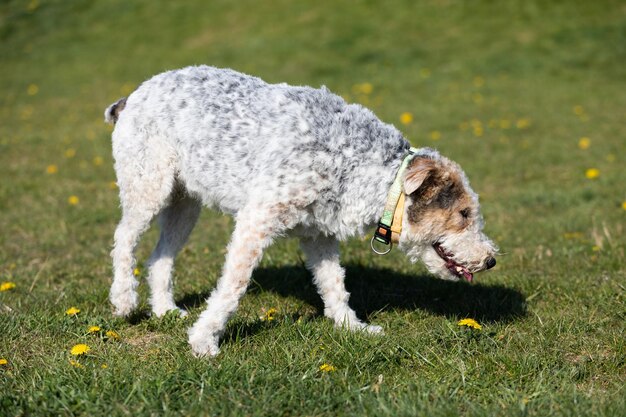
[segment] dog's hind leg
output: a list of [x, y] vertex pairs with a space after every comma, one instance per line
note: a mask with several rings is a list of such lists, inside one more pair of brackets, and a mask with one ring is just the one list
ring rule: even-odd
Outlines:
[[337, 240], [333, 238], [320, 235], [316, 238], [301, 238], [301, 247], [307, 259], [306, 264], [313, 276], [313, 280], [324, 303], [324, 314], [335, 322], [335, 326], [344, 327], [350, 330], [361, 330], [373, 333], [382, 333], [382, 328], [378, 326], [365, 324], [358, 319], [355, 312], [348, 305], [349, 294], [346, 290], [344, 282], [345, 270], [340, 264], [339, 247]]
[[224, 332], [227, 321], [234, 313], [249, 284], [252, 272], [262, 257], [263, 250], [270, 245], [274, 237], [284, 229], [279, 220], [279, 211], [270, 207], [261, 207], [250, 204], [236, 215], [236, 225], [232, 235], [222, 273], [216, 287], [208, 299], [206, 311], [202, 312], [196, 323], [188, 331], [190, 344], [195, 356], [216, 356], [219, 352], [218, 341]]
[[134, 276], [133, 271], [135, 264], [134, 250], [140, 236], [148, 227], [152, 219], [158, 210], [152, 210], [146, 207], [145, 209], [127, 208], [123, 209], [123, 215], [121, 220], [116, 229], [114, 237], [114, 247], [111, 253], [113, 264], [113, 270], [114, 276], [109, 295], [110, 300], [114, 307], [114, 314], [118, 316], [127, 316], [138, 306], [138, 295], [136, 289], [138, 285], [138, 281]]
[[152, 306], [152, 311], [158, 318], [171, 310], [180, 311], [180, 315], [187, 315], [185, 311], [178, 308], [174, 302], [174, 295], [172, 285], [172, 270], [174, 266], [174, 259], [185, 243], [197, 221], [200, 213], [201, 205], [199, 201], [186, 195], [175, 195], [167, 207], [163, 209], [159, 215], [159, 223], [161, 227], [161, 234], [156, 247], [150, 256], [148, 263], [150, 270], [148, 274], [148, 282], [150, 286], [150, 302]]
[[172, 272], [175, 257], [184, 245], [195, 225], [201, 210], [201, 202], [186, 195], [182, 193], [175, 192], [169, 205], [159, 213], [159, 222], [161, 229], [159, 241], [148, 262], [149, 268], [148, 282], [151, 290], [150, 300], [153, 314], [160, 317], [170, 310], [179, 311], [182, 316], [188, 314], [176, 306], [174, 301], [172, 283]]
[[114, 277], [110, 292], [110, 300], [115, 309], [114, 314], [120, 316], [127, 316], [138, 306], [138, 296], [136, 289], [138, 282], [134, 276], [133, 271], [135, 264], [134, 250], [142, 233], [148, 228], [153, 217], [166, 205], [174, 184], [174, 168], [171, 160], [161, 149], [145, 147], [143, 151], [143, 158], [136, 158], [136, 152], [117, 152], [114, 143], [114, 152], [122, 212], [122, 218], [116, 229], [114, 237], [114, 247], [111, 253], [113, 264]]

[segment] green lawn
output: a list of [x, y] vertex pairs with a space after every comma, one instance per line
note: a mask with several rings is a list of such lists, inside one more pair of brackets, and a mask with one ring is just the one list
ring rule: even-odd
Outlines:
[[[0, 363], [0, 415], [373, 415], [377, 416], [518, 415], [626, 415], [626, 171], [626, 8], [621, 1], [343, 1], [177, 1], [6, 0], [0, 3], [0, 282], [14, 282], [16, 288], [0, 292]], [[236, 315], [229, 325], [218, 358], [195, 360], [186, 342], [186, 329], [196, 318], [219, 275], [233, 220], [206, 210], [177, 263], [176, 300], [190, 310], [190, 318], [149, 318], [145, 297], [140, 312], [129, 321], [113, 318], [107, 298], [111, 277], [109, 252], [119, 213], [110, 145], [110, 128], [102, 122], [105, 107], [157, 72], [193, 64], [229, 67], [275, 82], [326, 86], [349, 100], [369, 106], [380, 118], [399, 127], [416, 146], [433, 146], [462, 165], [481, 197], [487, 232], [498, 243], [503, 254], [494, 270], [478, 275], [476, 284], [440, 282], [396, 252], [386, 257], [373, 257], [367, 241], [353, 240], [342, 245], [352, 305], [363, 318], [385, 327], [385, 337], [339, 332], [321, 315], [321, 303], [304, 268], [297, 241], [281, 241], [267, 252]], [[139, 246], [140, 273], [158, 234], [151, 229]], [[483, 328], [476, 332], [456, 325], [463, 318], [475, 318]], [[73, 357], [69, 349], [82, 342], [92, 348], [85, 356]], [[75, 317], [64, 314], [72, 305], [81, 310]], [[272, 320], [263, 320], [269, 308], [277, 309]], [[120, 337], [105, 336], [109, 329]]]

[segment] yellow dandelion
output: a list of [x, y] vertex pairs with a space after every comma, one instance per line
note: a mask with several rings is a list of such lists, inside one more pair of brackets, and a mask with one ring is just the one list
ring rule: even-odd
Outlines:
[[85, 354], [91, 350], [91, 349], [88, 345], [84, 344], [75, 344], [71, 349], [70, 353], [75, 356], [77, 356]]
[[1, 283], [0, 284], [0, 292], [3, 292], [11, 290], [15, 288], [16, 288], [16, 284], [13, 282], [3, 282]]
[[328, 372], [332, 372], [336, 371], [336, 369], [333, 365], [325, 363], [319, 367], [319, 369], [320, 371], [328, 373]]
[[76, 150], [73, 148], [68, 148], [64, 153], [65, 157], [67, 158], [71, 158], [75, 157], [76, 153]]
[[373, 85], [369, 82], [365, 82], [360, 84], [355, 84], [352, 88], [352, 90], [354, 94], [363, 94], [367, 95], [372, 93], [373, 89]]
[[134, 84], [130, 83], [124, 83], [120, 89], [120, 93], [122, 96], [126, 96], [130, 94], [134, 89]]
[[430, 133], [430, 138], [433, 140], [437, 140], [441, 139], [441, 132], [435, 130]]
[[88, 333], [96, 333], [100, 331], [102, 329], [98, 326], [90, 326], [88, 329]]
[[563, 234], [563, 237], [566, 239], [581, 239], [584, 237], [583, 233], [579, 232], [567, 232]]
[[419, 73], [422, 78], [429, 78], [431, 75], [431, 70], [427, 68], [424, 68], [420, 69]]
[[413, 117], [412, 113], [408, 112], [403, 112], [400, 116], [400, 122], [405, 125], [407, 125], [413, 122]]
[[0, 358], [0, 366], [4, 366], [8, 365], [8, 360], [3, 358]]
[[596, 252], [601, 250], [601, 247], [597, 245], [593, 245], [595, 246], [592, 246], [592, 251]]
[[138, 276], [142, 273], [141, 272], [139, 268], [137, 266], [133, 271], [133, 275], [137, 277]]
[[581, 137], [578, 143], [578, 147], [583, 150], [588, 149], [590, 146], [591, 142], [589, 138], [587, 137]]
[[461, 320], [457, 323], [459, 326], [463, 326], [473, 328], [473, 329], [480, 330], [482, 327], [478, 322], [473, 319], [467, 318]]
[[480, 126], [475, 126], [473, 130], [474, 135], [478, 137], [482, 136], [484, 132], [483, 128]]
[[79, 198], [77, 196], [73, 195], [71, 195], [68, 199], [68, 203], [71, 205], [77, 205], [79, 202]]
[[35, 84], [30, 84], [27, 88], [27, 93], [29, 96], [33, 96], [37, 94], [39, 90], [39, 87]]
[[101, 367], [101, 369], [107, 369], [108, 367], [108, 365], [106, 364], [102, 364]]
[[574, 114], [575, 114], [579, 116], [583, 115], [585, 112], [584, 108], [580, 105], [575, 105], [573, 109]]
[[70, 360], [69, 363], [73, 366], [77, 368], [84, 368], [84, 366], [77, 361], [73, 360]]
[[622, 207], [622, 209], [626, 210], [626, 201], [623, 201], [621, 205]]
[[261, 319], [263, 321], [270, 321], [274, 320], [274, 316], [277, 312], [277, 309], [273, 307], [266, 311], [264, 315]]
[[77, 315], [80, 311], [81, 310], [73, 306], [66, 310], [65, 314], [71, 316]]
[[105, 334], [108, 338], [118, 340], [120, 339], [120, 337], [118, 333], [112, 330], [107, 330]]
[[27, 9], [29, 12], [33, 12], [35, 10], [39, 7], [39, 1], [37, 0], [31, 0], [27, 7]]
[[58, 168], [57, 165], [53, 164], [47, 166], [46, 171], [47, 174], [55, 174], [58, 172]]
[[508, 129], [511, 127], [511, 123], [510, 120], [506, 119], [501, 119], [499, 122], [499, 127], [502, 129]]
[[111, 181], [110, 183], [109, 181], [109, 188], [112, 189], [117, 189], [117, 183], [115, 181]]
[[476, 76], [473, 80], [473, 85], [476, 87], [481, 87], [483, 86], [485, 82], [484, 78], [480, 76]]
[[21, 111], [20, 116], [22, 120], [27, 120], [31, 118], [33, 114], [34, 110], [35, 109], [31, 106], [24, 106]]
[[98, 156], [97, 156], [93, 159], [93, 163], [95, 166], [99, 166], [102, 165], [104, 161], [102, 157]]
[[521, 118], [516, 121], [516, 127], [519, 129], [525, 129], [529, 127], [530, 125], [530, 120], [526, 118]]
[[475, 104], [479, 104], [483, 102], [483, 97], [480, 93], [476, 93], [472, 95], [472, 100]]
[[598, 169], [594, 168], [590, 168], [586, 170], [585, 174], [586, 178], [591, 179], [595, 179], [599, 177], [600, 173], [600, 172]]

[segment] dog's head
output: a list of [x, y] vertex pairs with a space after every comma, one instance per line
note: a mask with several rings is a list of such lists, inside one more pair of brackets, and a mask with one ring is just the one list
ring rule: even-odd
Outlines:
[[403, 226], [399, 246], [413, 262], [421, 258], [430, 272], [444, 279], [455, 280], [462, 278], [472, 282], [474, 273], [493, 267], [496, 262], [494, 257], [498, 249], [494, 244], [482, 231], [484, 225], [477, 196], [470, 187], [468, 180], [460, 166], [431, 149], [421, 149], [408, 166], [404, 179], [404, 191], [406, 195], [406, 204], [404, 210]]

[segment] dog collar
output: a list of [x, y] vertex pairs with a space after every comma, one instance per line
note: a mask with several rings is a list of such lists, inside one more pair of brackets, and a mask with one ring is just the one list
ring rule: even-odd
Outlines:
[[[408, 154], [404, 158], [397, 173], [393, 183], [388, 193], [387, 200], [383, 213], [375, 232], [371, 240], [371, 248], [376, 254], [383, 255], [388, 253], [392, 250], [393, 243], [398, 243], [402, 228], [402, 220], [404, 208], [405, 195], [402, 189], [402, 180], [409, 163], [417, 153], [417, 148], [411, 147]], [[375, 242], [388, 246], [386, 250], [377, 250], [375, 246]]]

